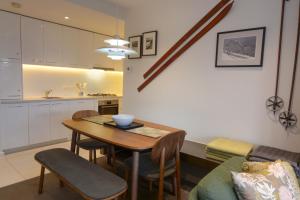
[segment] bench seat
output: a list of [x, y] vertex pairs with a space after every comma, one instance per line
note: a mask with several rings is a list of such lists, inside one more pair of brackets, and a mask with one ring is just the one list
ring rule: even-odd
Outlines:
[[35, 159], [44, 167], [48, 169], [59, 177], [59, 179], [81, 194], [85, 199], [92, 199], [96, 200], [101, 199], [108, 199], [119, 196], [127, 190], [127, 185], [126, 181], [112, 173], [102, 168], [98, 165], [93, 164], [69, 151], [65, 149], [58, 148], [40, 152], [35, 155]]

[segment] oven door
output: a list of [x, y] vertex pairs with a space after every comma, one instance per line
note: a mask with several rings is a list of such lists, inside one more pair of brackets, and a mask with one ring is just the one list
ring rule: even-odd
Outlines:
[[110, 105], [99, 105], [98, 107], [98, 111], [100, 115], [114, 115], [118, 114], [118, 104], [114, 104]]

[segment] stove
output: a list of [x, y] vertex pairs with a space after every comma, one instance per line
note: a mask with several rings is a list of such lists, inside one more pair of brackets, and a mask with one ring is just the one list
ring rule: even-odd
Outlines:
[[[98, 111], [100, 115], [114, 115], [118, 114], [119, 110], [119, 101], [116, 97], [118, 96], [116, 94], [102, 93], [91, 93], [93, 94], [88, 94], [88, 96], [99, 97], [106, 97], [103, 99], [99, 99], [98, 102]], [[111, 96], [111, 100], [110, 98]]]
[[109, 96], [113, 97], [117, 97], [117, 95], [116, 94], [104, 93], [90, 93], [92, 94], [88, 94], [88, 96], [99, 97], [111, 97]]

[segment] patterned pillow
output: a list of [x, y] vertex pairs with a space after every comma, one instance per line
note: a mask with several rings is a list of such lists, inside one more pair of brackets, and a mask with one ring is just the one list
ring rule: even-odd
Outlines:
[[[253, 170], [257, 173], [242, 173], [232, 172], [233, 181], [235, 190], [239, 199], [246, 200], [300, 200], [300, 191], [297, 179], [295, 173], [293, 169], [288, 162], [277, 161], [276, 162], [270, 163], [266, 167], [262, 167], [261, 162], [260, 164], [261, 170]], [[253, 167], [253, 165], [250, 166]]]

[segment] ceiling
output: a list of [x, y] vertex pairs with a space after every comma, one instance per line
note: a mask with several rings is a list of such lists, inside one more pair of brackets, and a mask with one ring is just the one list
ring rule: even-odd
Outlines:
[[[122, 18], [124, 14], [124, 7], [116, 8], [115, 4], [109, 0], [41, 0], [0, 0], [0, 9], [1, 9], [29, 16], [59, 23], [76, 27], [93, 31], [109, 35], [115, 35], [117, 32], [122, 36], [124, 35], [124, 20], [118, 20], [118, 31], [117, 30], [117, 21], [115, 17]], [[23, 6], [20, 8], [15, 8], [11, 6], [11, 1], [20, 3]], [[67, 16], [71, 19], [67, 20], [63, 17]]]
[[129, 9], [133, 8], [138, 5], [142, 3], [148, 1], [146, 0], [107, 0], [105, 1], [110, 2], [116, 5], [118, 5], [126, 9]]

